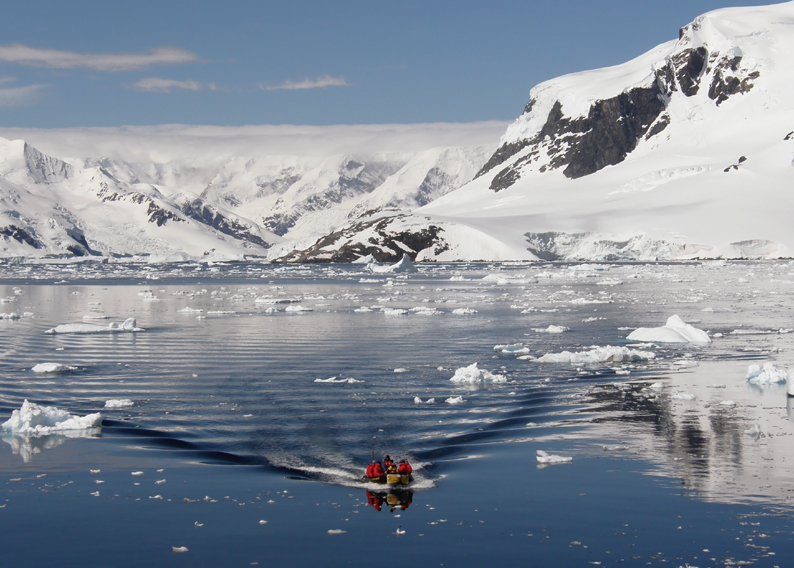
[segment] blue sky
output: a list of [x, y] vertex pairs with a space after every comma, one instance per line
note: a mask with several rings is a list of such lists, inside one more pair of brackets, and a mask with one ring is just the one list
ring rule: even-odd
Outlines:
[[662, 2], [559, 0], [555, 2], [507, 1], [280, 1], [50, 1], [26, 0], [5, 8], [0, 23], [0, 126], [46, 128], [170, 124], [339, 124], [453, 122], [513, 119], [521, 113], [530, 88], [541, 81], [567, 73], [622, 63], [665, 41], [676, 38], [678, 29], [703, 12], [727, 6], [760, 5], [770, 2], [666, 0]]

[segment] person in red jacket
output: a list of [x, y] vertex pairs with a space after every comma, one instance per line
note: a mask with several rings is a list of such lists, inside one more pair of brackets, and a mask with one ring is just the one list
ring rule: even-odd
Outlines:
[[412, 472], [412, 468], [408, 462], [407, 460], [403, 459], [399, 464], [398, 469], [397, 467], [397, 472], [401, 474], [405, 474], [410, 475]]
[[366, 475], [367, 478], [378, 478], [384, 475], [384, 471], [380, 463], [374, 461], [367, 466]]
[[386, 455], [384, 459], [384, 468], [388, 471], [390, 467], [391, 467], [395, 466], [394, 462], [391, 459], [389, 455]]

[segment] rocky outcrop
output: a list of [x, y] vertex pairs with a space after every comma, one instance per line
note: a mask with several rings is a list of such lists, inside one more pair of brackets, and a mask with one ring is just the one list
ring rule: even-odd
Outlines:
[[433, 224], [411, 228], [394, 227], [409, 217], [405, 215], [395, 215], [353, 223], [342, 229], [319, 239], [315, 244], [304, 250], [294, 251], [275, 261], [294, 263], [349, 263], [370, 254], [377, 262], [397, 262], [406, 254], [414, 261], [420, 252], [431, 247], [435, 247], [434, 254], [439, 254], [448, 248], [442, 237], [443, 229]]
[[[718, 106], [733, 96], [749, 92], [760, 75], [758, 71], [749, 71], [742, 66], [743, 55], [732, 52], [724, 54], [718, 52], [710, 53], [707, 45], [692, 46], [695, 42], [687, 35], [698, 31], [694, 24], [683, 29], [679, 49], [649, 70], [652, 80], [627, 89], [613, 97], [594, 101], [584, 116], [567, 116], [564, 104], [559, 100], [554, 101], [541, 128], [530, 137], [508, 141], [502, 144], [476, 176], [491, 175], [490, 189], [498, 192], [514, 185], [526, 171], [534, 170], [540, 173], [561, 169], [566, 178], [575, 179], [592, 174], [606, 167], [621, 163], [640, 143], [662, 133], [672, 121], [667, 109], [673, 96], [694, 97], [707, 89], [708, 98]], [[550, 106], [533, 97], [525, 107], [524, 117]], [[499, 170], [504, 163], [510, 164]], [[549, 96], [542, 92], [539, 96]]]
[[34, 237], [31, 233], [22, 228], [12, 224], [4, 227], [0, 227], [0, 238], [6, 240], [13, 239], [22, 244], [28, 245], [35, 249], [41, 248], [41, 244]]

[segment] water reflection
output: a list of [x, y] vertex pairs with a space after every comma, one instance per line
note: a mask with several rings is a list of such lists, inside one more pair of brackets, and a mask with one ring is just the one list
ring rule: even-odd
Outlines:
[[409, 490], [392, 489], [387, 492], [375, 492], [367, 490], [366, 495], [368, 504], [373, 507], [376, 511], [381, 511], [384, 504], [389, 508], [390, 512], [394, 512], [398, 507], [402, 510], [406, 510], [411, 505], [413, 496], [413, 491]]
[[589, 389], [585, 399], [595, 405], [595, 417], [590, 431], [599, 438], [619, 441], [653, 464], [654, 472], [666, 476], [680, 478], [683, 486], [705, 499], [726, 502], [772, 501], [782, 503], [794, 488], [794, 480], [791, 476], [794, 450], [790, 437], [794, 435], [794, 398], [787, 396], [785, 385], [749, 385], [744, 381], [746, 362], [709, 362], [683, 372], [650, 382], [637, 382], [604, 384]]
[[64, 431], [58, 434], [42, 436], [29, 436], [16, 434], [12, 435], [3, 435], [0, 439], [11, 446], [12, 453], [21, 457], [25, 463], [29, 463], [35, 455], [39, 454], [46, 450], [54, 449], [70, 439], [81, 438], [95, 438], [101, 436], [101, 428], [91, 428], [91, 429], [68, 431]]

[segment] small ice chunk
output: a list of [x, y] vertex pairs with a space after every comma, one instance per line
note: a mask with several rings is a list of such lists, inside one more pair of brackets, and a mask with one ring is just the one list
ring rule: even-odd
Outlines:
[[414, 398], [414, 404], [423, 404], [423, 402], [421, 398], [417, 396], [415, 397]]
[[678, 400], [683, 400], [692, 401], [696, 399], [696, 397], [694, 394], [684, 393], [676, 393], [671, 396], [671, 399]]
[[788, 372], [786, 369], [778, 368], [771, 362], [767, 362], [762, 367], [756, 364], [749, 365], [746, 378], [748, 382], [756, 384], [770, 384], [774, 383], [781, 384], [786, 383], [788, 379]]
[[498, 345], [494, 346], [494, 350], [497, 354], [502, 355], [524, 355], [528, 354], [530, 350], [522, 344], [518, 343], [519, 344], [512, 344]]
[[57, 408], [40, 405], [25, 400], [19, 410], [14, 410], [10, 419], [2, 424], [2, 429], [8, 432], [32, 436], [43, 436], [69, 430], [83, 430], [100, 427], [102, 422], [102, 417], [100, 413], [90, 414], [82, 417], [70, 414]]
[[345, 534], [348, 532], [347, 531], [339, 529], [329, 529], [326, 534], [333, 535], [338, 535]]
[[532, 328], [533, 331], [537, 333], [541, 333], [558, 334], [563, 333], [570, 330], [570, 328], [564, 326], [550, 325], [546, 328]]
[[475, 362], [467, 367], [457, 369], [454, 376], [449, 380], [452, 382], [462, 384], [497, 383], [507, 382], [507, 378], [501, 375], [494, 374], [486, 370], [482, 370], [478, 368], [478, 363]]
[[172, 545], [172, 549], [173, 553], [184, 553], [188, 552], [188, 548], [184, 546], [177, 547], [173, 547]]
[[409, 369], [400, 367], [401, 368], [396, 368], [392, 371], [395, 373], [405, 373], [409, 371], [407, 370]]
[[135, 471], [131, 472], [131, 475], [136, 476], [140, 476], [144, 475], [144, 472], [142, 471]]
[[260, 520], [259, 523], [260, 525], [264, 525], [267, 524], [268, 521], [266, 520]]
[[63, 364], [55, 363], [41, 363], [32, 367], [31, 371], [35, 373], [63, 373], [71, 371], [77, 370], [77, 367]]
[[478, 311], [470, 308], [459, 308], [452, 310], [451, 314], [458, 315], [472, 315], [478, 313]]
[[462, 396], [463, 395], [461, 395], [454, 397], [450, 397], [445, 400], [446, 403], [451, 404], [460, 404], [465, 402], [465, 401]]
[[718, 403], [722, 406], [729, 407], [734, 407], [738, 404], [735, 401], [731, 400], [725, 400]]
[[137, 327], [135, 318], [128, 318], [122, 324], [110, 323], [107, 327], [103, 327], [89, 324], [61, 324], [44, 332], [50, 334], [84, 334], [93, 333], [139, 332], [145, 330]]
[[710, 343], [710, 339], [707, 333], [686, 323], [677, 315], [674, 315], [669, 317], [665, 325], [661, 327], [653, 328], [639, 328], [633, 331], [627, 338], [628, 340], [642, 342], [669, 343]]
[[309, 312], [313, 311], [312, 308], [305, 307], [300, 305], [290, 305], [285, 308], [285, 312], [290, 313], [300, 313]]
[[566, 457], [555, 455], [551, 455], [542, 450], [536, 450], [536, 458], [539, 463], [544, 464], [554, 464], [567, 463], [572, 462], [573, 457]]
[[339, 378], [335, 376], [325, 379], [315, 379], [314, 382], [317, 383], [346, 383], [350, 384], [359, 383], [363, 383], [363, 380], [358, 380], [354, 378]]
[[435, 398], [430, 398], [424, 403], [429, 404], [435, 404]]
[[104, 408], [122, 408], [131, 407], [135, 404], [132, 400], [128, 399], [113, 399], [105, 401]]

